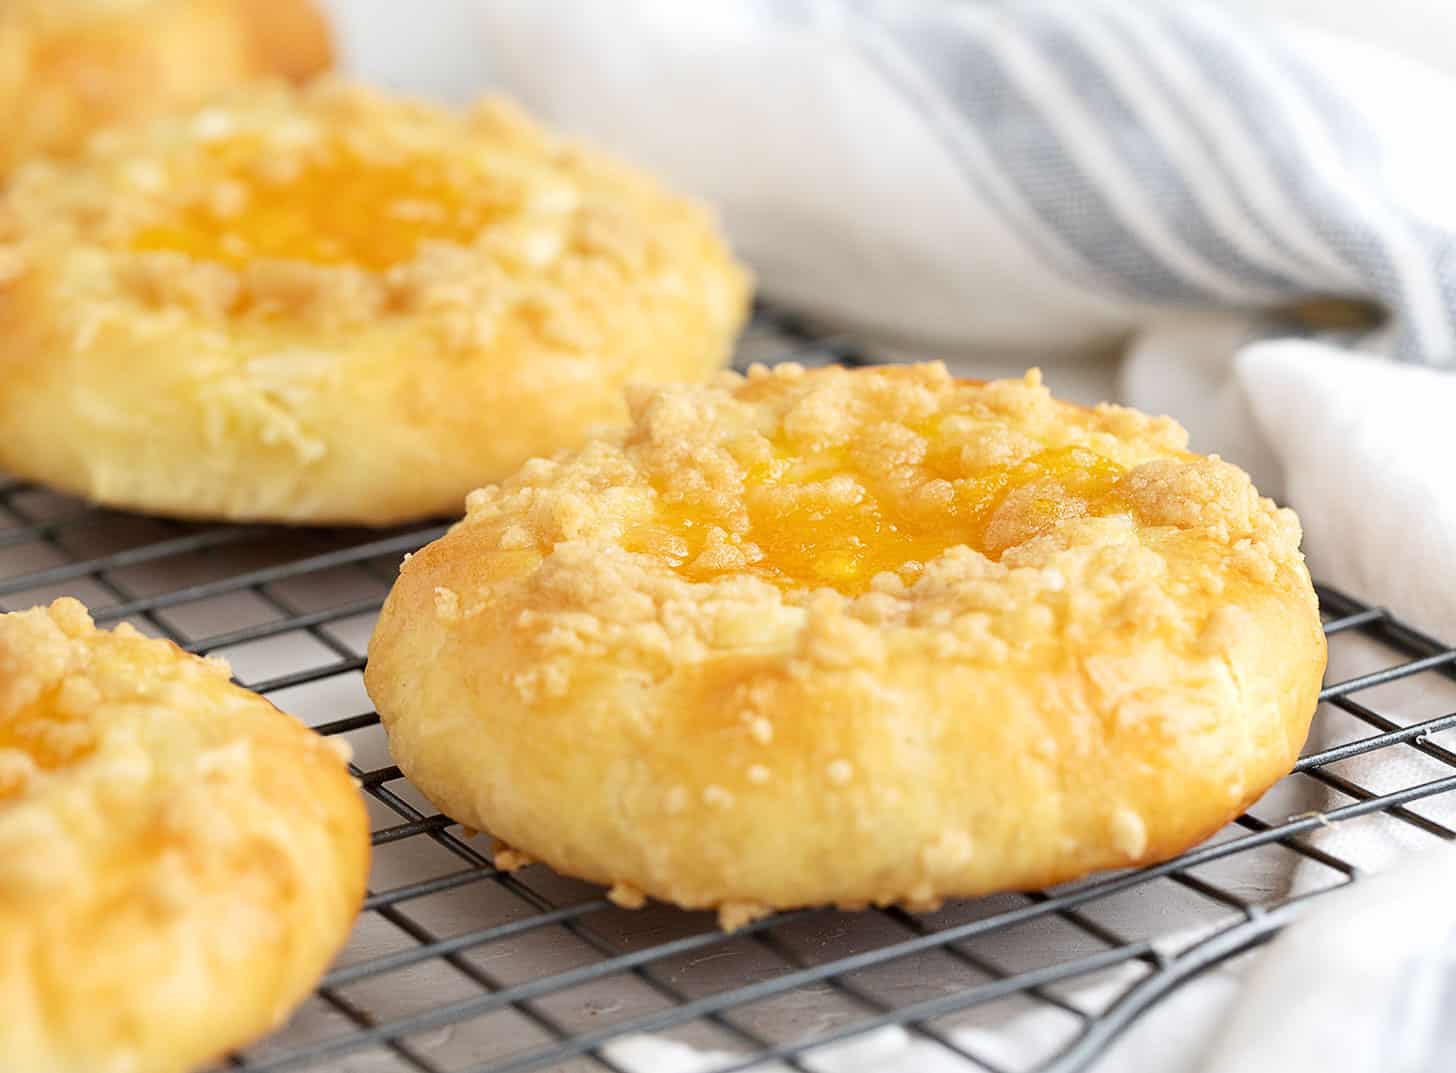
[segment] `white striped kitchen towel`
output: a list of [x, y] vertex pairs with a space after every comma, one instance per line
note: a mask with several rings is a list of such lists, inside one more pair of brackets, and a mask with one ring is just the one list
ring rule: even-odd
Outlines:
[[1449, 183], [1456, 161], [1449, 141], [1433, 136], [1454, 92], [1441, 78], [1406, 62], [1298, 27], [1237, 16], [1214, 4], [1124, 2], [990, 3], [967, 0], [765, 0], [713, 5], [656, 0], [494, 0], [479, 5], [493, 77], [553, 118], [647, 161], [718, 204], [770, 293], [827, 316], [937, 345], [1084, 349], [1167, 314], [1192, 309], [1272, 309], [1313, 294], [1367, 298], [1392, 314], [1396, 350], [1408, 359], [1445, 364], [1455, 353], [1456, 281]]

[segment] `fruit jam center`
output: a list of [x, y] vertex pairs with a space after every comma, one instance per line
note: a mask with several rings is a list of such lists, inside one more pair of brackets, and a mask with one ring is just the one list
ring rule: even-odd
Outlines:
[[1046, 448], [1015, 464], [988, 467], [967, 476], [956, 460], [926, 458], [913, 481], [892, 481], [855, 469], [852, 453], [838, 452], [808, 460], [779, 460], [749, 472], [743, 495], [747, 518], [746, 529], [685, 504], [664, 504], [651, 524], [631, 536], [627, 547], [659, 556], [686, 578], [701, 581], [730, 572], [748, 572], [786, 588], [830, 587], [850, 596], [867, 591], [875, 575], [891, 572], [910, 584], [928, 563], [951, 547], [966, 545], [995, 559], [1009, 546], [1050, 527], [1063, 518], [1112, 513], [1126, 508], [1115, 487], [1125, 470], [1116, 463], [1081, 447]]
[[133, 238], [132, 248], [145, 251], [174, 251], [237, 268], [255, 259], [284, 259], [323, 265], [352, 265], [375, 272], [412, 260], [421, 242], [431, 240], [470, 244], [496, 211], [487, 198], [467, 193], [460, 176], [450, 174], [438, 161], [420, 159], [385, 163], [363, 160], [343, 146], [334, 146], [289, 177], [271, 176], [245, 148], [225, 146], [216, 151], [218, 179], [211, 195], [189, 205], [173, 220], [148, 228]]

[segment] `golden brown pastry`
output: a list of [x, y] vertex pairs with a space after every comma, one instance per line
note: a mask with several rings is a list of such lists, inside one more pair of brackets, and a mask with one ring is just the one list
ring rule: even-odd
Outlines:
[[277, 1026], [308, 992], [343, 942], [362, 900], [369, 852], [368, 818], [339, 751], [256, 695], [229, 683], [226, 664], [184, 654], [169, 642], [147, 639], [125, 624], [110, 632], [97, 629], [79, 602], [64, 598], [45, 608], [0, 616], [0, 1068], [13, 1073], [182, 1073]]
[[945, 897], [1042, 886], [1100, 869], [1166, 859], [1217, 830], [1289, 770], [1308, 731], [1324, 664], [1325, 645], [1295, 516], [1260, 497], [1239, 468], [1188, 452], [1177, 424], [1106, 404], [1090, 411], [1052, 400], [1034, 372], [1018, 382], [958, 383], [938, 364], [856, 371], [788, 366], [632, 395], [633, 427], [472, 494], [465, 520], [405, 563], [372, 640], [366, 679], [400, 768], [449, 816], [492, 833], [522, 856], [606, 885], [626, 905], [649, 895], [691, 907], [716, 907], [729, 928], [769, 909], [826, 903], [930, 905]]
[[748, 284], [704, 212], [637, 171], [542, 131], [509, 105], [488, 101], [464, 115], [331, 82], [300, 92], [258, 89], [188, 117], [99, 137], [76, 163], [22, 168], [0, 206], [0, 468], [114, 506], [193, 517], [383, 524], [427, 515], [458, 514], [466, 492], [536, 455], [576, 444], [596, 425], [626, 421], [620, 390], [626, 382], [703, 378], [725, 361], [746, 309]]
[[261, 77], [308, 78], [330, 65], [331, 49], [327, 27], [311, 0], [6, 0], [0, 7], [0, 177], [22, 161], [38, 154], [73, 155], [93, 132], [113, 123], [136, 120], [196, 106], [215, 93]]

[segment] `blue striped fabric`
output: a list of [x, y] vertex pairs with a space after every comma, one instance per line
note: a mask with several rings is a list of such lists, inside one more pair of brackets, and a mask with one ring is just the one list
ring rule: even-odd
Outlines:
[[1057, 3], [907, 5], [886, 0], [822, 0], [792, 4], [796, 17], [843, 32], [860, 55], [924, 120], [981, 198], [1062, 280], [1097, 295], [1164, 307], [1268, 308], [1311, 294], [1350, 296], [1378, 302], [1392, 318], [1396, 354], [1406, 360], [1448, 366], [1456, 356], [1456, 259], [1452, 235], [1408, 214], [1381, 181], [1381, 141], [1327, 73], [1305, 62], [1265, 23], [1246, 22], [1210, 4], [1150, 5], [1103, 0]]

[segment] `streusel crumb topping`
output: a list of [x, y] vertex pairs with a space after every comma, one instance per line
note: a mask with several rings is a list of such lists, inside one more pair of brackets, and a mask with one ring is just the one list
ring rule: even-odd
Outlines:
[[[1185, 433], [1176, 423], [1107, 404], [1088, 410], [1053, 400], [1035, 370], [1022, 379], [984, 384], [955, 380], [940, 363], [862, 370], [755, 367], [744, 377], [725, 373], [715, 384], [639, 391], [630, 400], [635, 424], [621, 436], [551, 460], [535, 460], [512, 480], [473, 493], [463, 525], [533, 565], [524, 582], [538, 591], [518, 625], [543, 657], [517, 683], [526, 695], [549, 695], [569, 687], [553, 657], [576, 659], [625, 647], [662, 672], [720, 649], [791, 649], [806, 666], [873, 666], [891, 655], [898, 631], [912, 631], [941, 658], [999, 662], [1031, 646], [1075, 641], [1109, 629], [1153, 630], [1192, 646], [1204, 631], [1226, 627], [1193, 610], [1209, 603], [1184, 597], [1238, 583], [1264, 584], [1301, 561], [1296, 517], [1259, 496], [1245, 473], [1217, 458], [1188, 454]], [[474, 603], [449, 599], [443, 608], [458, 622], [493, 599], [489, 585]]]

